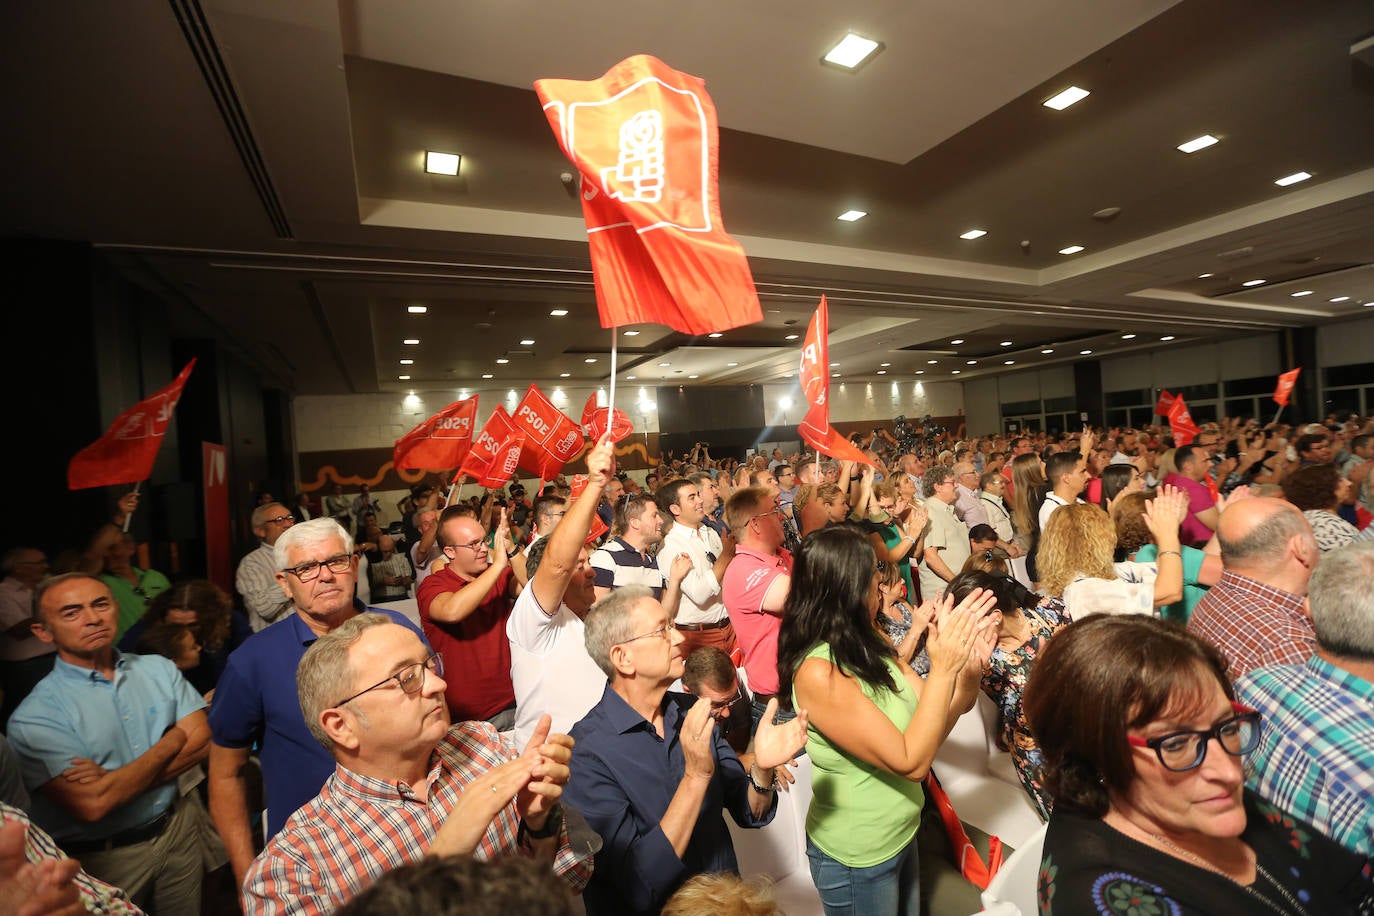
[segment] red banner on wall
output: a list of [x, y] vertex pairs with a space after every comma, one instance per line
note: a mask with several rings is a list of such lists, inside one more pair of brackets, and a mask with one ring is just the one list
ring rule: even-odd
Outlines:
[[230, 539], [230, 502], [227, 475], [227, 452], [223, 445], [207, 442], [202, 442], [202, 470], [207, 578], [229, 594], [234, 594], [233, 566]]

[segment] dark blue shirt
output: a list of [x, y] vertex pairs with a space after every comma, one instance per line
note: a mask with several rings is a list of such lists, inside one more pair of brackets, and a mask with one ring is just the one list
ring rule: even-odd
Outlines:
[[[239, 750], [259, 743], [268, 818], [267, 838], [274, 836], [297, 809], [315, 797], [335, 768], [335, 761], [309, 731], [300, 708], [296, 686], [296, 672], [301, 658], [318, 637], [294, 611], [251, 637], [232, 653], [218, 684], [208, 718], [214, 744]], [[402, 613], [382, 608], [366, 608], [355, 601], [355, 608], [385, 614], [416, 633], [425, 642], [422, 632]]]
[[564, 799], [581, 813], [604, 842], [597, 856], [593, 878], [583, 894], [588, 914], [655, 914], [682, 882], [697, 874], [739, 870], [732, 843], [720, 810], [727, 808], [740, 827], [760, 827], [772, 821], [776, 808], [776, 797], [763, 817], [756, 820], [749, 805], [749, 780], [733, 750], [717, 730], [714, 739], [715, 770], [683, 858], [678, 857], [660, 825], [686, 769], [679, 734], [683, 720], [697, 698], [687, 694], [668, 692], [662, 701], [664, 738], [608, 685], [597, 705], [571, 730], [575, 743]]

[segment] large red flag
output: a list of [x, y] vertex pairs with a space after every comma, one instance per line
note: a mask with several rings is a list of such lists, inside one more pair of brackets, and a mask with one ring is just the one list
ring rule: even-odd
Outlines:
[[1184, 398], [1180, 396], [1176, 396], [1168, 408], [1168, 416], [1176, 447], [1189, 445], [1200, 432], [1200, 428], [1195, 425], [1187, 408]]
[[[597, 515], [593, 515], [589, 531], [585, 542], [590, 544], [609, 531], [610, 527]], [[570, 482], [571, 488], [571, 499], [575, 501], [579, 498], [589, 482], [588, 476], [584, 474], [574, 475]]]
[[[607, 421], [607, 408], [597, 406], [597, 396], [594, 391], [587, 399], [581, 418], [581, 424], [584, 435], [594, 441], [599, 441], [606, 431]], [[633, 425], [626, 413], [617, 408], [613, 410], [614, 420], [612, 427], [612, 441], [619, 442], [633, 434]]]
[[475, 396], [452, 403], [420, 424], [395, 443], [393, 451], [393, 464], [396, 469], [443, 470], [459, 466], [470, 449], [479, 397]]
[[477, 476], [477, 485], [490, 489], [502, 488], [510, 481], [516, 470], [526, 437], [518, 431], [510, 434], [496, 446], [493, 458], [487, 462], [485, 467]]
[[1170, 409], [1176, 398], [1176, 396], [1168, 392], [1167, 389], [1162, 389], [1155, 407], [1155, 415], [1168, 416]]
[[581, 171], [581, 197], [588, 234], [599, 313], [603, 328], [645, 322], [665, 324], [685, 334], [702, 335], [760, 321], [761, 308], [744, 251], [723, 229], [718, 196], [718, 135], [716, 111], [701, 79], [677, 71], [650, 55], [637, 55], [620, 62], [597, 81], [542, 79], [533, 84], [563, 152]]
[[546, 481], [554, 478], [565, 464], [575, 456], [584, 444], [582, 428], [551, 403], [537, 386], [530, 385], [512, 417], [516, 429], [524, 434], [526, 440], [520, 465]]
[[456, 476], [454, 482], [465, 476], [478, 481], [486, 475], [504, 443], [516, 430], [509, 413], [499, 404], [477, 435], [473, 438], [471, 447]]
[[71, 459], [68, 469], [68, 486], [71, 490], [110, 485], [137, 483], [149, 477], [167, 428], [188, 377], [197, 361], [193, 358], [170, 384], [121, 413], [101, 438], [80, 451]]
[[1275, 402], [1281, 406], [1286, 406], [1289, 402], [1290, 396], [1301, 370], [1299, 367], [1279, 375], [1275, 392], [1272, 397]]
[[871, 464], [868, 457], [829, 424], [828, 302], [823, 295], [809, 325], [802, 349], [798, 379], [805, 396], [811, 406], [799, 427], [799, 433], [805, 441], [820, 452], [839, 459]]

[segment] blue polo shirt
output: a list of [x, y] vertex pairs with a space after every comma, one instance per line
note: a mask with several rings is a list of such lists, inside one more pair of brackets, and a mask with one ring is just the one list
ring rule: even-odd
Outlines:
[[58, 658], [53, 669], [21, 704], [10, 719], [8, 737], [21, 762], [25, 783], [33, 794], [32, 818], [59, 842], [102, 840], [119, 832], [147, 825], [166, 811], [178, 795], [175, 780], [149, 789], [95, 823], [82, 822], [37, 790], [71, 766], [73, 758], [89, 758], [108, 771], [125, 766], [147, 752], [177, 721], [206, 706], [202, 698], [168, 659], [154, 655], [121, 654], [116, 650], [113, 682], [96, 671], [72, 665]]
[[734, 751], [717, 729], [714, 738], [715, 769], [684, 856], [678, 857], [659, 824], [686, 772], [679, 734], [683, 720], [697, 698], [687, 694], [668, 692], [662, 702], [664, 738], [660, 738], [652, 725], [607, 685], [599, 702], [570, 732], [575, 742], [564, 798], [604, 840], [584, 897], [589, 916], [601, 914], [656, 914], [679, 885], [696, 874], [739, 871], [731, 839], [721, 812], [725, 807], [741, 827], [759, 827], [771, 822], [776, 811], [776, 795], [764, 817], [756, 820], [750, 807], [748, 778]]
[[[260, 745], [259, 757], [261, 761], [268, 818], [267, 839], [276, 834], [297, 809], [315, 797], [335, 768], [335, 761], [309, 731], [300, 708], [296, 686], [296, 674], [301, 658], [318, 637], [295, 612], [253, 635], [232, 653], [217, 686], [209, 718], [213, 742], [223, 747], [241, 749]], [[427, 646], [422, 633], [401, 612], [354, 603], [357, 610], [384, 614], [415, 632]]]

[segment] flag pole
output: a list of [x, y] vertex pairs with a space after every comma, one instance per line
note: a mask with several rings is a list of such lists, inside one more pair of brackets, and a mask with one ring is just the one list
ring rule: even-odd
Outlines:
[[613, 430], [613, 422], [616, 387], [618, 352], [618, 327], [612, 327], [611, 357], [610, 378], [607, 411], [607, 424], [606, 428], [608, 432]]
[[[122, 530], [128, 532], [131, 522], [133, 511], [127, 512], [125, 518]], [[141, 481], [135, 483], [132, 493], [137, 496], [141, 487]]]
[[1275, 414], [1271, 424], [1276, 424], [1283, 410], [1286, 405], [1280, 404]]
[[454, 479], [450, 486], [445, 502], [445, 508], [451, 506], [454, 495], [458, 488], [458, 480], [463, 475], [459, 474]]

